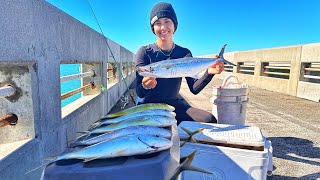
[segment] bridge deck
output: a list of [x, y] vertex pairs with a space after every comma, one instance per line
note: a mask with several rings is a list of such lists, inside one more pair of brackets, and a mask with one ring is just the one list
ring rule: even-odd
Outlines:
[[[273, 162], [274, 168], [273, 175], [267, 179], [294, 179], [298, 178], [305, 179], [315, 179], [320, 178], [320, 138], [319, 134], [320, 128], [320, 103], [318, 103], [288, 95], [269, 91], [253, 87], [250, 87], [249, 96], [249, 103], [247, 104], [246, 125], [256, 126], [260, 128], [264, 136], [272, 142], [273, 150]], [[212, 105], [209, 100], [212, 96], [212, 87], [215, 85], [220, 85], [222, 81], [219, 79], [213, 79], [208, 86], [197, 95], [193, 95], [188, 89], [187, 84], [183, 82], [180, 93], [191, 105], [205, 110], [211, 112]], [[117, 111], [121, 105], [119, 103], [110, 111]]]
[[[315, 179], [320, 178], [320, 138], [319, 134], [320, 128], [320, 103], [318, 103], [288, 95], [269, 91], [253, 87], [250, 87], [249, 96], [249, 103], [247, 104], [246, 125], [256, 126], [260, 128], [264, 136], [272, 142], [273, 150], [273, 162], [275, 169], [273, 175], [270, 179], [292, 179], [299, 176], [302, 179]], [[197, 95], [193, 95], [189, 90], [186, 83], [183, 83], [180, 93], [191, 105], [211, 112], [212, 104], [209, 100], [212, 96], [212, 89], [213, 85], [220, 85], [222, 81], [218, 79], [214, 79], [210, 83], [204, 90]]]

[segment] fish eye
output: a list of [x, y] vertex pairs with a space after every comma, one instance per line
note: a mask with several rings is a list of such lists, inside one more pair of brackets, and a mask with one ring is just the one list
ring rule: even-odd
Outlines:
[[159, 149], [155, 146], [149, 146], [154, 149]]

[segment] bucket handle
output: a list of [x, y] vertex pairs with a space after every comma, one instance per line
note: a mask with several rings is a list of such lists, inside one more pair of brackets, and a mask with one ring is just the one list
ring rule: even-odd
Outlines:
[[[240, 84], [239, 80], [238, 79], [234, 74], [230, 74], [226, 77], [225, 78], [223, 81], [221, 86], [224, 87], [230, 86], [228, 85], [230, 84]], [[237, 82], [236, 83], [230, 82], [227, 81], [230, 79], [232, 78], [236, 79]]]

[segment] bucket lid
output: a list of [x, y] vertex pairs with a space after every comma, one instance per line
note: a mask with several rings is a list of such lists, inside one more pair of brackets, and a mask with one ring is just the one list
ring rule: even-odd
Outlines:
[[194, 135], [193, 138], [198, 141], [207, 142], [217, 143], [230, 144], [259, 147], [264, 146], [264, 138], [259, 128], [254, 126], [231, 125], [225, 124], [218, 124], [204, 123], [188, 121], [182, 121], [178, 127], [178, 131], [180, 139], [184, 140], [189, 138], [189, 135], [180, 127], [183, 127], [189, 131], [193, 132], [201, 128], [204, 128], [204, 130]]

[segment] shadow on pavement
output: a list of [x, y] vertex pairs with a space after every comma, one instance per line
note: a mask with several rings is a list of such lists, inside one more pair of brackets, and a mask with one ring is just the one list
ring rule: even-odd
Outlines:
[[269, 176], [268, 175], [267, 180], [314, 180], [320, 178], [320, 172], [318, 173], [316, 173], [307, 175], [300, 177], [295, 177], [283, 176], [275, 175]]
[[271, 140], [274, 151], [273, 154], [274, 157], [280, 158], [297, 162], [300, 162], [312, 165], [315, 165], [320, 167], [320, 163], [316, 161], [313, 161], [308, 159], [304, 159], [304, 157], [307, 158], [320, 158], [320, 149], [319, 147], [315, 147], [313, 142], [309, 140], [300, 138], [292, 137], [269, 137], [266, 139]]

